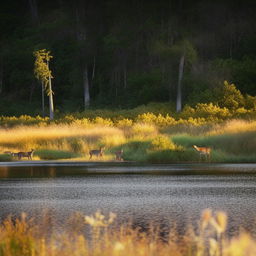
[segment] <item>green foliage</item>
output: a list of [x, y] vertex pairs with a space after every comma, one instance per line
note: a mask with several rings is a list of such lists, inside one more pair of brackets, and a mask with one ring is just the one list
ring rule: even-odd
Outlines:
[[80, 153], [84, 151], [85, 143], [83, 139], [81, 138], [69, 138], [71, 139], [67, 139], [69, 140], [67, 141], [70, 147], [70, 150], [75, 153]]
[[52, 79], [53, 78], [51, 70], [49, 68], [49, 61], [54, 57], [50, 55], [50, 51], [46, 51], [46, 49], [42, 49], [42, 50], [35, 51], [34, 54], [35, 58], [34, 71], [36, 78], [42, 82], [44, 86], [47, 91], [47, 94], [48, 96], [53, 93], [49, 87], [50, 79]]
[[231, 110], [235, 110], [245, 105], [245, 101], [243, 96], [239, 90], [238, 90], [234, 84], [230, 84], [226, 81], [224, 81], [224, 85], [222, 89], [221, 90], [220, 94], [219, 104], [221, 107], [225, 107]]
[[12, 157], [8, 154], [0, 154], [0, 162], [7, 162], [12, 161]]
[[41, 159], [44, 160], [51, 160], [66, 159], [78, 157], [81, 155], [79, 154], [67, 151], [58, 150], [40, 149], [41, 150], [37, 150], [35, 154], [36, 155]]
[[[127, 84], [129, 87], [128, 91], [129, 99], [128, 97], [129, 101], [128, 103], [133, 106], [144, 104], [146, 104], [153, 101], [159, 101], [157, 102], [166, 101], [168, 98], [168, 92], [166, 88], [163, 83], [161, 74], [158, 70], [154, 70], [151, 72], [136, 74], [131, 74], [128, 78]], [[124, 97], [124, 101], [128, 100]]]
[[247, 94], [245, 97], [245, 108], [247, 109], [256, 110], [256, 96], [251, 96]]
[[7, 117], [3, 116], [0, 116], [0, 125], [7, 127], [12, 127], [24, 125], [31, 125], [31, 126], [35, 125], [39, 126], [41, 125], [45, 125], [49, 123], [49, 118], [47, 117], [44, 118], [40, 116], [33, 117], [26, 115], [22, 115], [18, 117], [14, 116]]
[[168, 136], [162, 135], [154, 138], [151, 142], [151, 148], [153, 151], [166, 150], [175, 150], [182, 149], [176, 146], [178, 145], [176, 145], [172, 142]]
[[135, 140], [127, 143], [122, 147], [124, 152], [124, 159], [126, 160], [135, 161], [139, 161], [143, 162], [146, 161], [147, 157], [147, 151], [150, 147], [150, 143], [149, 141], [141, 140]]
[[228, 108], [223, 107], [223, 108], [213, 104], [213, 103], [199, 103], [194, 107], [196, 108], [193, 108], [189, 106], [185, 106], [181, 114], [182, 117], [185, 118], [191, 117], [196, 118], [208, 118], [212, 120], [212, 121], [222, 120], [231, 117], [232, 115], [229, 110]]
[[163, 151], [150, 152], [147, 157], [147, 161], [149, 162], [156, 163], [172, 163], [183, 162], [194, 161], [198, 161], [198, 156], [191, 150], [175, 151], [165, 150], [161, 150]]
[[[255, 7], [253, 2], [232, 5], [228, 0], [220, 4], [209, 0], [200, 0], [182, 5], [176, 4], [172, 5], [167, 1], [157, 1], [153, 3], [140, 5], [126, 1], [107, 0], [103, 3], [94, 0], [89, 6], [83, 1], [74, 1], [62, 0], [52, 4], [48, 2], [29, 1], [26, 6], [19, 1], [1, 4], [0, 13], [0, 32], [2, 36], [0, 42], [0, 71], [2, 78], [0, 92], [1, 99], [0, 106], [1, 115], [35, 115], [39, 113], [40, 103], [40, 88], [33, 79], [33, 51], [40, 49], [50, 49], [54, 56], [55, 87], [57, 108], [62, 113], [83, 110], [82, 80], [83, 76], [82, 66], [86, 61], [89, 73], [91, 102], [95, 108], [105, 107], [128, 108], [151, 102], [175, 102], [178, 68], [178, 62], [181, 55], [185, 54], [185, 70], [183, 84], [183, 99], [185, 104], [210, 103], [217, 104], [215, 89], [220, 81], [227, 80], [234, 82], [243, 95], [256, 95], [256, 87], [255, 34], [250, 22], [254, 19]], [[251, 110], [253, 103], [243, 103], [236, 91], [229, 89], [225, 99], [220, 99], [219, 106], [228, 108], [233, 111], [243, 108]], [[40, 56], [36, 70], [42, 69], [36, 77], [51, 76]], [[40, 19], [33, 11], [38, 10]], [[220, 20], [223, 26], [216, 26]], [[228, 8], [230, 15], [225, 15]], [[236, 15], [240, 13], [246, 13], [246, 15]], [[29, 8], [32, 2], [35, 6]], [[210, 19], [206, 13], [211, 13]], [[235, 22], [230, 17], [236, 17]], [[144, 112], [156, 113], [150, 110]], [[128, 116], [124, 116], [129, 119], [135, 119]], [[98, 114], [95, 116], [106, 117]]]

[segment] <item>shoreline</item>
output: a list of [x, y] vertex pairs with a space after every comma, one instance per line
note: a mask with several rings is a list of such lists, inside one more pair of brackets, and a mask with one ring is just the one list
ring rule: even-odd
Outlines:
[[48, 170], [53, 168], [57, 174], [71, 175], [101, 174], [141, 174], [164, 175], [217, 175], [228, 174], [226, 175], [235, 174], [256, 174], [256, 163], [184, 163], [162, 164], [153, 164], [133, 162], [99, 162], [77, 161], [60, 161], [53, 160], [49, 161], [30, 161], [8, 162], [0, 162], [0, 173], [5, 170], [23, 173], [28, 173], [32, 168], [35, 172], [40, 170], [40, 172], [44, 171], [47, 173]]

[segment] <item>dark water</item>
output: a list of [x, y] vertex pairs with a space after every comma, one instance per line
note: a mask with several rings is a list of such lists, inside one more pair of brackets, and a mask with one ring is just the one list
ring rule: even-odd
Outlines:
[[252, 164], [248, 165], [153, 165], [147, 166], [87, 164], [65, 164], [61, 166], [53, 164], [32, 166], [28, 163], [23, 163], [21, 167], [0, 165], [0, 219], [4, 218], [9, 214], [16, 216], [25, 211], [29, 216], [40, 217], [45, 208], [56, 223], [61, 223], [69, 216], [76, 211], [89, 215], [100, 209], [103, 213], [116, 212], [120, 221], [132, 220], [137, 225], [143, 225], [152, 221], [158, 224], [165, 225], [174, 222], [181, 226], [190, 223], [196, 224], [203, 209], [208, 208], [226, 211], [229, 217], [229, 233], [236, 233], [240, 226], [256, 235], [256, 165]]

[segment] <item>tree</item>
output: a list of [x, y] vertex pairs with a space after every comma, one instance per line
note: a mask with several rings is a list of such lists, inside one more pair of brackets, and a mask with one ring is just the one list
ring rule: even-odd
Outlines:
[[34, 52], [34, 55], [36, 59], [34, 65], [34, 72], [37, 79], [41, 81], [42, 85], [42, 99], [43, 113], [44, 111], [44, 93], [45, 89], [49, 98], [49, 102], [50, 120], [54, 119], [54, 111], [53, 98], [53, 94], [51, 80], [53, 78], [51, 70], [49, 68], [49, 62], [51, 58], [53, 58], [54, 57], [50, 55], [50, 51], [46, 51], [46, 49], [42, 49]]
[[227, 82], [229, 81], [224, 81], [224, 84], [222, 88], [221, 87], [219, 104], [221, 107], [225, 107], [231, 110], [236, 110], [237, 108], [244, 107], [245, 103], [245, 101], [244, 97], [240, 91], [241, 90], [238, 90], [234, 84], [231, 84]]
[[178, 78], [177, 91], [176, 110], [178, 112], [180, 112], [182, 108], [182, 82], [184, 71], [185, 59], [187, 63], [190, 64], [196, 59], [196, 52], [191, 43], [187, 40], [183, 40], [178, 44], [173, 46], [173, 51], [179, 55], [179, 69]]
[[[168, 45], [168, 44], [162, 41], [156, 41], [153, 46], [153, 51], [155, 55], [160, 57], [163, 64], [164, 62], [166, 66], [165, 69], [168, 69], [169, 76], [176, 76], [176, 71], [174, 72], [176, 69], [177, 63], [179, 63], [178, 75], [176, 103], [176, 112], [180, 112], [182, 108], [182, 82], [184, 73], [185, 65], [191, 65], [195, 60], [197, 55], [195, 50], [192, 44], [187, 40], [182, 40], [172, 45]], [[169, 82], [170, 84], [169, 86], [170, 96], [169, 98], [171, 102], [171, 89], [172, 85], [171, 85], [174, 80], [172, 77], [169, 77]]]

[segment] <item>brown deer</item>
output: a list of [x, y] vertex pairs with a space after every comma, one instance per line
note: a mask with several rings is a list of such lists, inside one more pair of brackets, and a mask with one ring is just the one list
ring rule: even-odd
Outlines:
[[13, 152], [12, 151], [11, 156], [15, 158], [19, 158], [19, 153], [15, 153]]
[[27, 160], [32, 160], [33, 154], [35, 150], [34, 149], [30, 149], [32, 150], [28, 152], [19, 152], [17, 153], [19, 161], [20, 160], [22, 159], [22, 157], [26, 157], [29, 159]]
[[115, 152], [116, 160], [119, 161], [123, 161], [123, 149], [122, 149], [119, 151]]
[[195, 148], [195, 150], [199, 153], [200, 157], [200, 162], [201, 160], [201, 156], [203, 156], [203, 154], [206, 158], [206, 159], [210, 160], [210, 158], [211, 148], [209, 147], [199, 147], [195, 145], [193, 145], [193, 148]]
[[89, 151], [90, 157], [91, 160], [93, 155], [94, 155], [98, 157], [102, 157], [104, 152], [103, 153], [104, 149], [103, 147], [99, 147], [101, 148], [99, 150], [93, 149], [95, 150], [91, 150]]

